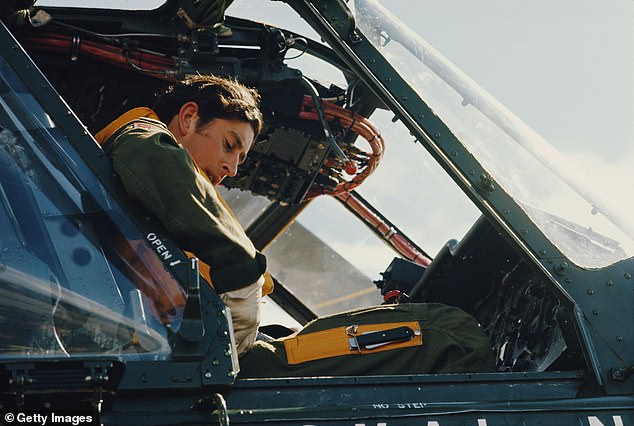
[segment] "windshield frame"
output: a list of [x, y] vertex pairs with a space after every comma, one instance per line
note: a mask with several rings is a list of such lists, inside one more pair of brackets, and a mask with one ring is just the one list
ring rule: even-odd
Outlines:
[[509, 195], [464, 144], [408, 83], [394, 68], [392, 64], [377, 50], [362, 32], [357, 29], [353, 14], [349, 9], [337, 14], [325, 2], [319, 5], [320, 11], [316, 6], [301, 4], [294, 6], [301, 14], [309, 15], [314, 24], [327, 29], [321, 36], [345, 57], [346, 62], [351, 69], [363, 76], [365, 83], [375, 91], [418, 140], [477, 207], [484, 214], [502, 231], [510, 238], [515, 246], [537, 261], [550, 276], [554, 272], [553, 259], [572, 264], [576, 264], [547, 238], [544, 233], [530, 218], [514, 198]]

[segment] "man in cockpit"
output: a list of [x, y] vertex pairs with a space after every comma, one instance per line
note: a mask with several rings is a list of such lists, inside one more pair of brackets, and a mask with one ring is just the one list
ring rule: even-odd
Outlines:
[[368, 308], [317, 319], [292, 336], [272, 341], [256, 341], [263, 285], [268, 290], [265, 257], [257, 251], [214, 187], [227, 176], [234, 176], [250, 149], [262, 125], [262, 116], [258, 106], [259, 94], [235, 81], [209, 76], [199, 76], [175, 85], [159, 97], [153, 109], [137, 108], [125, 114], [95, 136], [109, 157], [128, 194], [157, 216], [177, 243], [209, 266], [206, 276], [221, 298], [231, 309], [242, 377], [267, 377], [284, 376], [441, 373], [492, 371], [495, 366], [489, 339], [472, 317], [458, 308], [436, 304], [403, 304]]
[[124, 114], [101, 131], [95, 136], [112, 162], [114, 170], [121, 180], [128, 194], [155, 215], [182, 249], [195, 254], [201, 261], [201, 271], [211, 283], [224, 302], [231, 309], [236, 342], [240, 354], [250, 348], [255, 340], [259, 321], [259, 308], [263, 284], [270, 291], [270, 281], [265, 280], [266, 263], [263, 255], [256, 250], [240, 225], [214, 188], [227, 176], [235, 176], [238, 166], [245, 158], [262, 124], [258, 93], [235, 81], [211, 76], [197, 76], [174, 86], [160, 96], [153, 108], [136, 108]]

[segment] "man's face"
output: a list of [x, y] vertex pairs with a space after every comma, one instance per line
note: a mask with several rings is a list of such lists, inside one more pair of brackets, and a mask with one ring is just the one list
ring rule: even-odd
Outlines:
[[254, 138], [254, 131], [250, 124], [241, 120], [227, 119], [214, 119], [198, 130], [197, 119], [194, 124], [190, 125], [184, 134], [177, 140], [189, 153], [201, 170], [206, 173], [213, 184], [217, 185], [227, 176], [236, 176], [238, 166], [245, 160]]

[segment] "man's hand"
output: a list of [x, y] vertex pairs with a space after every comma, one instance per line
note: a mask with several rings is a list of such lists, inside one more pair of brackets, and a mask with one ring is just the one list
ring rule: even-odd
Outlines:
[[219, 295], [224, 304], [230, 308], [234, 332], [234, 336], [239, 356], [252, 348], [257, 336], [257, 333], [261, 318], [260, 308], [262, 296], [262, 286], [264, 282], [264, 277], [260, 277], [258, 281], [246, 287], [240, 289], [227, 292]]

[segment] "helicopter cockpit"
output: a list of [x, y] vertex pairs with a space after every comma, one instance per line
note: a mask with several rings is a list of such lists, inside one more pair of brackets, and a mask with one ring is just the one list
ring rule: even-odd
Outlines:
[[[6, 375], [19, 376], [25, 367], [11, 362], [53, 359], [110, 359], [115, 365], [126, 363], [126, 372], [117, 369], [114, 387], [133, 392], [146, 385], [164, 389], [231, 386], [248, 391], [262, 383], [239, 378], [239, 362], [233, 349], [230, 313], [199, 276], [196, 264], [182, 253], [154, 218], [128, 201], [101, 150], [91, 137], [124, 111], [148, 104], [156, 91], [178, 78], [201, 72], [232, 76], [261, 91], [265, 126], [238, 175], [225, 180], [220, 190], [258, 249], [266, 255], [277, 287], [264, 301], [264, 332], [275, 338], [320, 316], [364, 306], [414, 302], [441, 303], [461, 308], [476, 318], [491, 340], [497, 363], [494, 381], [521, 373], [522, 379], [564, 378], [576, 392], [621, 394], [633, 379], [631, 322], [619, 320], [620, 312], [632, 313], [632, 256], [634, 252], [634, 227], [624, 207], [606, 200], [544, 141], [375, 0], [357, 0], [345, 5], [338, 0], [332, 2], [271, 2], [300, 14], [309, 25], [295, 30], [228, 15], [233, 35], [225, 39], [203, 28], [189, 30], [177, 13], [181, 1], [169, 1], [154, 10], [93, 12], [78, 7], [36, 6], [29, 23], [11, 29], [24, 57], [4, 48], [0, 66], [0, 319], [0, 360], [8, 361]], [[428, 253], [416, 242], [432, 239], [438, 253]], [[13, 45], [11, 34], [6, 30], [4, 45]], [[170, 372], [157, 380], [161, 368]], [[397, 190], [406, 181], [408, 192]], [[618, 301], [620, 309], [606, 308]]]

